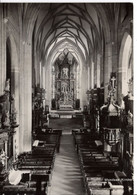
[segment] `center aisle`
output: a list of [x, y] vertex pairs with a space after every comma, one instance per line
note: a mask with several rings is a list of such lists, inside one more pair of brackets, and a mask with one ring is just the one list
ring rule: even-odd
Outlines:
[[83, 186], [82, 175], [80, 170], [80, 166], [77, 153], [76, 152], [74, 146], [73, 140], [73, 136], [70, 134], [64, 134], [66, 135], [62, 135], [61, 139], [60, 148], [60, 152], [56, 155], [53, 173], [51, 182], [51, 186], [50, 190], [49, 195], [85, 195], [84, 187]]

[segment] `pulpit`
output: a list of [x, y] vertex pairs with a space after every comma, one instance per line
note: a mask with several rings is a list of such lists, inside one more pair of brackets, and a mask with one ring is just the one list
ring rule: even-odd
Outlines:
[[116, 152], [116, 146], [117, 144], [120, 140], [120, 130], [121, 132], [120, 123], [120, 107], [114, 103], [114, 100], [112, 95], [109, 100], [108, 104], [101, 107], [101, 116], [100, 114], [101, 125], [102, 135], [104, 143], [104, 150], [110, 152]]
[[105, 127], [103, 128], [104, 134], [104, 141], [106, 141], [109, 145], [113, 145], [117, 144], [120, 140], [120, 133], [121, 129], [119, 128], [109, 128]]
[[115, 93], [116, 91], [114, 83], [115, 79], [114, 77], [111, 78], [112, 84], [113, 85], [109, 86], [110, 89], [108, 99], [108, 103], [102, 106], [100, 110], [100, 122], [102, 138], [104, 143], [104, 151], [106, 152], [115, 153], [119, 152], [117, 150], [117, 145], [120, 140], [121, 128], [120, 120], [121, 108], [116, 104], [115, 97]]

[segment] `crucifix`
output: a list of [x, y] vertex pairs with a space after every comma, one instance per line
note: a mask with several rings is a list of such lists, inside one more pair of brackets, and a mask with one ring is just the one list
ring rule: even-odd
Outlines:
[[115, 84], [116, 78], [113, 76], [111, 79], [112, 85], [113, 90], [115, 88]]

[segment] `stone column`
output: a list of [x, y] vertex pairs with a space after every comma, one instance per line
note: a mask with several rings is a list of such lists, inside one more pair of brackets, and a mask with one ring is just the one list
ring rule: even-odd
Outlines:
[[46, 86], [45, 85], [46, 89], [46, 105], [49, 105], [49, 108], [51, 108], [51, 104], [52, 94], [52, 80], [51, 69], [52, 65], [51, 67], [49, 66], [44, 65], [46, 66], [46, 76], [45, 80]]
[[117, 88], [118, 92], [118, 101], [120, 105], [122, 101], [121, 97], [122, 99], [122, 95], [125, 95], [123, 96], [127, 95], [128, 90], [127, 92], [127, 86], [128, 84], [126, 79], [127, 77], [127, 69], [124, 67], [119, 67], [117, 70], [117, 77], [118, 77], [117, 81], [118, 85], [118, 90]]
[[104, 58], [105, 57], [104, 72], [104, 101], [106, 102], [108, 95], [108, 85], [111, 73], [112, 73], [112, 44], [111, 42], [107, 44], [106, 45], [105, 50], [105, 54]]
[[94, 86], [94, 62], [92, 62], [91, 67], [91, 87], [93, 90]]
[[21, 60], [22, 64], [20, 66], [20, 73], [21, 71], [20, 80], [20, 152], [24, 152], [31, 151], [31, 147], [32, 143], [31, 144], [32, 132], [32, 47], [31, 43], [24, 41], [23, 40], [21, 47]]
[[82, 68], [82, 72], [80, 80], [81, 79], [80, 83], [81, 81], [81, 95], [80, 93], [81, 97], [80, 100], [81, 98], [81, 107], [83, 110], [83, 106], [86, 105], [87, 105], [88, 101], [87, 103], [87, 94], [86, 93], [88, 89], [88, 77], [87, 79], [88, 72], [88, 68], [83, 66]]
[[40, 61], [38, 65], [40, 68], [39, 74], [40, 78], [40, 88], [44, 87], [43, 86], [43, 80], [42, 67], [42, 63]]
[[90, 67], [88, 67], [88, 90], [90, 87], [89, 88], [90, 83]]
[[42, 74], [43, 74], [42, 78], [43, 76], [43, 88], [45, 89], [46, 84], [45, 83], [45, 66], [43, 64]]
[[39, 85], [40, 85], [40, 63], [39, 56], [39, 52], [36, 52], [35, 62], [35, 66], [36, 80], [36, 86]]
[[[8, 152], [7, 143], [9, 141], [6, 140], [4, 141], [5, 153], [6, 158], [7, 156], [7, 150]], [[7, 163], [7, 157], [5, 160], [5, 170], [7, 171], [8, 166]]]
[[[118, 60], [117, 49], [118, 45], [117, 47], [117, 42], [115, 41], [116, 42], [112, 42], [112, 71], [115, 72], [117, 71], [118, 64]], [[116, 37], [116, 32], [115, 35]], [[115, 39], [116, 39], [116, 38], [115, 37]]]
[[[18, 67], [12, 67], [11, 72], [11, 92], [14, 98], [13, 112], [17, 112], [16, 117], [16, 121], [18, 125], [19, 123], [19, 111], [20, 113], [19, 104], [19, 71]], [[15, 134], [13, 136], [13, 148], [14, 160], [17, 153], [18, 155], [19, 153], [19, 144], [20, 146], [19, 138], [20, 140], [19, 135], [19, 128], [21, 127], [17, 127], [16, 130]], [[11, 56], [14, 57], [16, 56]]]
[[101, 64], [100, 65], [101, 59], [101, 55], [99, 53], [97, 56], [97, 88], [100, 88], [100, 74], [104, 74], [100, 72]]
[[94, 89], [96, 84], [97, 86], [97, 55], [95, 51], [95, 53], [94, 56], [95, 54], [94, 61], [94, 75], [93, 73], [94, 81], [94, 86], [93, 87]]
[[104, 65], [103, 52], [102, 53], [100, 56], [100, 81], [101, 87], [103, 87], [105, 86], [101, 84], [104, 84]]
[[4, 19], [3, 8], [3, 4], [0, 4], [0, 95], [3, 95], [5, 85], [6, 77], [6, 25], [8, 21], [9, 20]]
[[25, 94], [24, 102], [25, 110], [24, 114], [26, 115], [25, 119], [24, 130], [23, 145], [24, 143], [24, 151], [29, 151], [31, 150], [31, 146], [32, 130], [32, 48], [31, 43], [26, 43], [25, 48], [25, 66], [24, 70], [25, 74], [25, 80], [24, 85], [25, 83]]

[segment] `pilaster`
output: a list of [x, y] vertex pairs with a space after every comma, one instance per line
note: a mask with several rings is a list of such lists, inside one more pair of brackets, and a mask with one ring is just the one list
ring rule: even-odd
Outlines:
[[104, 72], [104, 98], [105, 102], [107, 101], [108, 93], [108, 85], [110, 77], [110, 75], [112, 72], [112, 43], [110, 42], [111, 43], [106, 43], [105, 52], [105, 57]]
[[20, 80], [20, 146], [20, 153], [23, 152], [31, 151], [31, 141], [32, 133], [31, 135], [32, 129], [32, 50], [31, 46], [32, 47], [31, 43], [29, 43], [25, 41], [23, 41], [22, 48], [22, 57], [21, 55], [22, 62], [22, 66], [20, 66], [20, 73], [21, 71]]
[[3, 5], [4, 4], [0, 4], [0, 95], [3, 95], [4, 87], [5, 87], [6, 73], [6, 26], [7, 20], [4, 20]]

